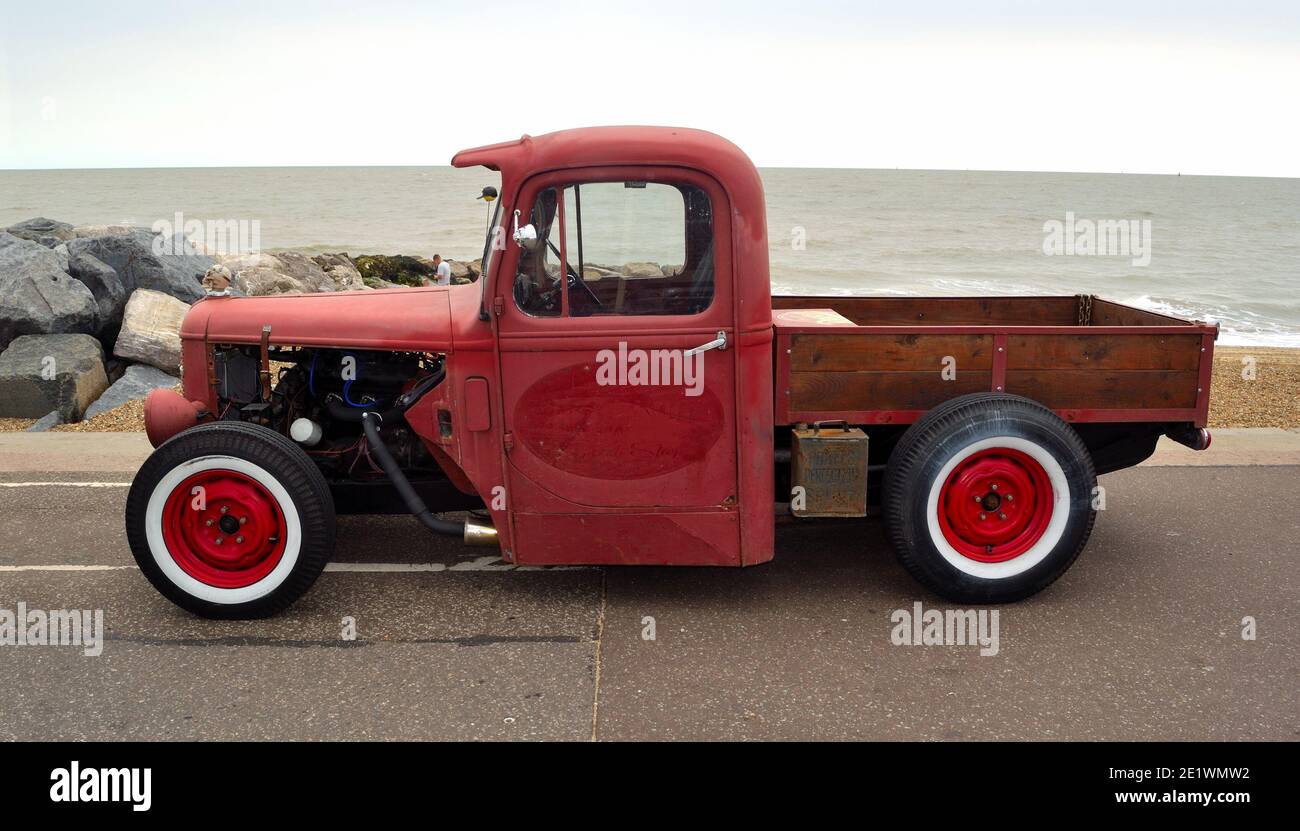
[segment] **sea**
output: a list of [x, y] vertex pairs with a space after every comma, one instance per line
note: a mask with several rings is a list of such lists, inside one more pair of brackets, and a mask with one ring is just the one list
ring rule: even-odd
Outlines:
[[[977, 296], [1090, 293], [1144, 308], [1221, 324], [1223, 344], [1300, 347], [1300, 179], [1074, 173], [771, 168], [760, 170], [766, 188], [772, 291], [789, 294]], [[489, 207], [477, 198], [484, 186], [500, 184], [491, 170], [438, 167], [282, 167], [0, 171], [0, 228], [38, 215], [77, 224], [153, 225], [156, 221], [256, 222], [262, 250], [433, 255], [466, 260], [481, 256]]]

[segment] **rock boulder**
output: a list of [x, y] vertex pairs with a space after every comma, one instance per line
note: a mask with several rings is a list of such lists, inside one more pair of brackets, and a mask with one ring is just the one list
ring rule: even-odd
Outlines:
[[42, 217], [37, 217], [10, 226], [4, 230], [17, 237], [38, 243], [46, 247], [53, 248], [64, 242], [74, 237], [74, 225]]
[[5, 232], [0, 232], [0, 301], [0, 350], [4, 349], [19, 335], [62, 333], [90, 333], [98, 330], [98, 309], [95, 297], [85, 285], [69, 276], [62, 268], [63, 260], [51, 249]]
[[181, 352], [180, 328], [185, 315], [189, 310], [189, 305], [164, 293], [146, 289], [136, 289], [127, 301], [120, 330], [112, 351], [117, 357], [147, 364], [173, 374], [179, 372]]
[[119, 326], [127, 298], [127, 293], [117, 272], [111, 267], [80, 247], [75, 252], [62, 246], [68, 253], [68, 262], [66, 269], [70, 275], [84, 285], [94, 297], [97, 307], [97, 334], [112, 334]]
[[128, 367], [120, 379], [115, 382], [96, 400], [85, 411], [84, 418], [89, 419], [134, 400], [145, 398], [151, 390], [158, 388], [171, 388], [181, 383], [179, 378], [151, 366], [141, 365], [133, 365]]
[[147, 229], [132, 229], [127, 232], [78, 237], [67, 243], [70, 257], [88, 253], [115, 270], [127, 296], [138, 288], [163, 292], [190, 304], [204, 295], [200, 280], [216, 260], [201, 253], [180, 234], [170, 237], [156, 235]]
[[87, 407], [107, 389], [108, 383], [103, 364], [103, 352], [99, 341], [87, 334], [56, 334], [52, 335], [25, 335], [14, 340], [0, 356], [0, 417], [25, 418], [40, 418], [56, 409], [63, 421], [79, 420]]
[[635, 278], [656, 278], [664, 276], [661, 266], [657, 263], [645, 262], [632, 262], [624, 265], [621, 270], [623, 275]]
[[44, 432], [49, 430], [53, 427], [63, 423], [63, 420], [59, 411], [55, 410], [45, 416], [39, 419], [29, 427], [26, 428], [26, 432]]
[[72, 229], [73, 238], [84, 238], [106, 236], [123, 236], [138, 232], [148, 232], [148, 228], [120, 224], [77, 225]]
[[219, 261], [233, 273], [235, 287], [241, 292], [249, 296], [292, 293], [307, 293], [336, 290], [334, 279], [315, 261], [307, 255], [295, 252], [282, 252], [275, 254], [264, 253], [222, 256]]
[[322, 254], [312, 258], [325, 272], [333, 281], [337, 290], [341, 291], [362, 290], [371, 288], [366, 285], [360, 272], [349, 256], [344, 252], [334, 254]]
[[401, 255], [366, 255], [354, 258], [355, 265], [367, 285], [379, 287], [386, 283], [393, 283], [409, 286], [423, 286], [425, 278], [431, 278], [435, 272], [434, 266], [413, 256]]

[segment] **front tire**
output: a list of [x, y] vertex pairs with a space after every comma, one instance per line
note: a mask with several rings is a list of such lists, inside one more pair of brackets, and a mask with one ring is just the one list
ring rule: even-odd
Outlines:
[[241, 619], [265, 617], [283, 610], [306, 592], [319, 576], [334, 550], [335, 512], [328, 485], [316, 465], [302, 449], [271, 429], [238, 422], [220, 422], [191, 428], [161, 445], [142, 466], [131, 486], [126, 505], [126, 526], [130, 547], [140, 569], [160, 593], [185, 610], [208, 618]]
[[887, 534], [903, 567], [928, 589], [954, 602], [997, 603], [1023, 599], [1047, 587], [1067, 570], [1085, 546], [1096, 518], [1092, 503], [1097, 480], [1090, 455], [1075, 431], [1052, 411], [1029, 399], [1005, 394], [979, 393], [956, 398], [927, 413], [906, 432], [890, 457], [884, 481], [883, 513]]

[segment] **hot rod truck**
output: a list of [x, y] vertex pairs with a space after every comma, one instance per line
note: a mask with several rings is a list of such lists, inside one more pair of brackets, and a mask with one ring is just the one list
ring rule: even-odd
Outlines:
[[156, 449], [132, 482], [125, 513], [130, 545], [142, 572], [167, 598], [198, 615], [243, 618], [276, 613], [308, 590], [332, 556], [336, 513], [410, 513], [431, 530], [498, 547], [503, 560], [517, 564], [753, 566], [774, 557], [774, 524], [879, 512], [901, 563], [922, 585], [955, 602], [988, 603], [1022, 599], [1053, 583], [1079, 555], [1094, 525], [1096, 476], [1145, 460], [1161, 436], [1204, 450], [1215, 325], [1181, 320], [1090, 296], [1014, 297], [771, 296], [763, 182], [745, 153], [719, 136], [685, 128], [611, 127], [570, 130], [462, 151], [451, 163], [499, 172], [500, 197], [488, 225], [481, 277], [472, 284], [292, 296], [206, 297], [195, 304], [183, 322], [183, 394], [155, 390], [146, 401], [147, 435]]

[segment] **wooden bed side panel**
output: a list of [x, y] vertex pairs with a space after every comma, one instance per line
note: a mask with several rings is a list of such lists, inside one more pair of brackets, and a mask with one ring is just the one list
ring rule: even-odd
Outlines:
[[[966, 393], [984, 391], [1017, 393], [1045, 404], [1070, 422], [1190, 422], [1203, 427], [1208, 417], [1208, 393], [1215, 326], [1181, 320], [1094, 298], [1090, 309], [1075, 298], [782, 298], [774, 298], [774, 305], [805, 310], [829, 308], [852, 323], [833, 317], [804, 321], [798, 313], [777, 324], [776, 415], [781, 425], [821, 419], [844, 419], [858, 424], [909, 423], [940, 403]], [[1064, 318], [1059, 324], [1043, 320], [1049, 313]], [[1014, 318], [1012, 322], [989, 322], [999, 316]], [[1075, 322], [1081, 311], [1090, 324]], [[942, 372], [951, 365], [957, 375]]]
[[858, 325], [1074, 325], [1078, 322], [1078, 299], [1074, 297], [995, 297], [973, 298], [951, 297], [787, 296], [773, 296], [772, 301], [773, 309], [832, 309]]
[[1006, 336], [1006, 392], [1027, 396], [1056, 410], [1077, 408], [1123, 410], [1186, 408], [1197, 407], [1202, 336], [1193, 332], [1186, 335], [1142, 334], [1089, 334], [1084, 326], [1074, 332], [1035, 334], [1013, 334]]
[[1200, 366], [1202, 336], [1198, 333], [1182, 335], [1134, 334], [1088, 334], [1085, 327], [1079, 327], [1079, 334], [1012, 334], [1007, 336], [1007, 365], [1010, 370], [1094, 369], [1099, 370], [1195, 370]]
[[1090, 326], [1150, 326], [1193, 325], [1189, 321], [1093, 297], [1092, 302], [1090, 320]]
[[955, 370], [990, 370], [992, 363], [994, 334], [952, 334], [930, 333], [885, 334], [792, 334], [790, 369], [796, 372], [895, 371], [919, 372], [932, 371], [937, 375], [950, 363]]
[[1097, 409], [1120, 410], [1164, 409], [1190, 409], [1198, 405], [1197, 371], [1147, 371], [1139, 370], [1113, 371], [1086, 369], [1058, 370], [1007, 370], [1006, 392], [1031, 398], [1053, 409]]
[[927, 410], [951, 398], [969, 393], [990, 390], [991, 371], [958, 371], [954, 380], [944, 380], [937, 371], [790, 372], [790, 411], [795, 412], [839, 412]]

